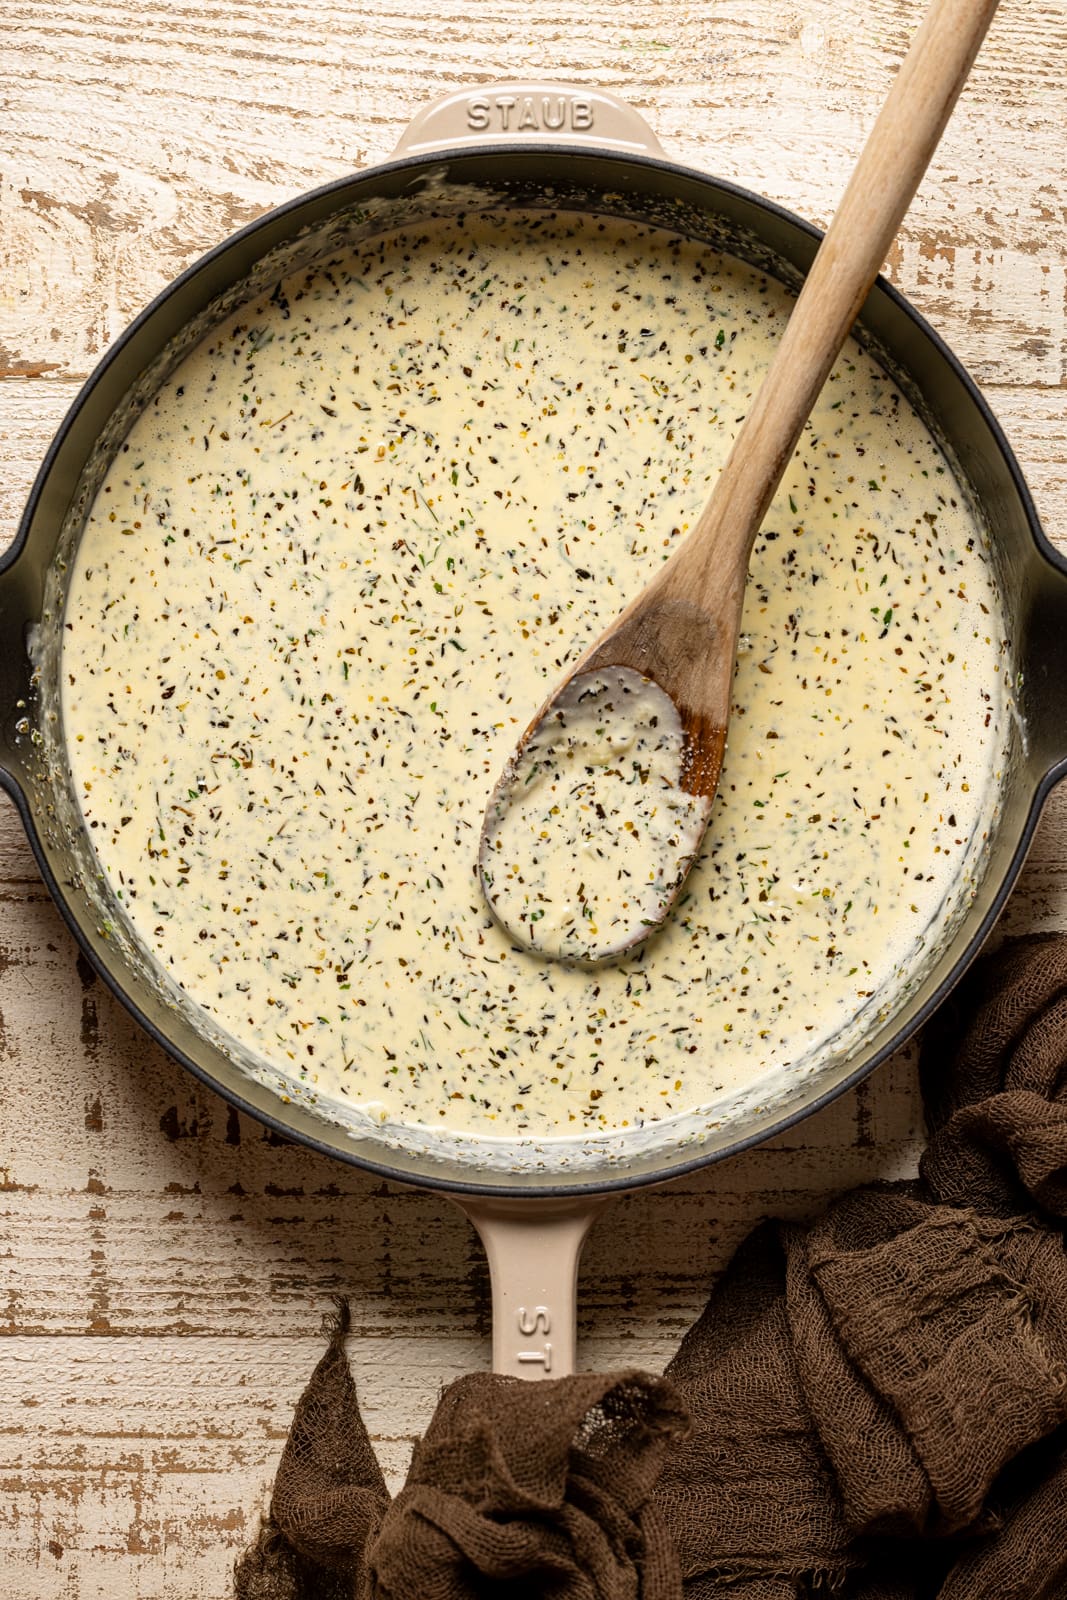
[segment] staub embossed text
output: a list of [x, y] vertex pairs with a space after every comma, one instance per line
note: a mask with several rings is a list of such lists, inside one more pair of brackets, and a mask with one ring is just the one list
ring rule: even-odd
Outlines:
[[519, 132], [546, 133], [567, 131], [587, 133], [594, 128], [594, 106], [588, 98], [560, 93], [539, 95], [516, 95], [478, 96], [470, 98], [467, 108], [467, 126], [471, 132]]

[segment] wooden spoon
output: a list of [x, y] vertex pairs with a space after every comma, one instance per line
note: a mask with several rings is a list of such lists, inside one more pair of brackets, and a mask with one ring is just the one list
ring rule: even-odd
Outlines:
[[[806, 279], [771, 366], [705, 507], [690, 535], [657, 575], [583, 656], [531, 723], [490, 798], [481, 839], [479, 871], [487, 903], [506, 930], [525, 946], [561, 960], [595, 961], [617, 957], [645, 939], [670, 912], [700, 846], [722, 766], [747, 566], [754, 539], [821, 388], [877, 274], [970, 70], [999, 0], [934, 0], [915, 37]], [[635, 827], [618, 755], [634, 739], [650, 767], [649, 802]]]

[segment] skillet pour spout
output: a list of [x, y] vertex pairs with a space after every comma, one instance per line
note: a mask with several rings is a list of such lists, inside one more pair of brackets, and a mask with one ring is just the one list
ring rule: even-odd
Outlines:
[[40, 570], [35, 571], [27, 561], [18, 559], [17, 552], [8, 552], [6, 562], [0, 563], [0, 779], [14, 796], [18, 786], [14, 773], [24, 765], [24, 758], [32, 733], [33, 691], [28, 632], [41, 611]]
[[1067, 561], [1052, 546], [1046, 546], [1034, 575], [1025, 614], [1021, 621], [1024, 648], [1020, 657], [1018, 693], [1025, 709], [1025, 719], [1035, 764], [1042, 769], [1042, 789], [1052, 788], [1067, 772]]

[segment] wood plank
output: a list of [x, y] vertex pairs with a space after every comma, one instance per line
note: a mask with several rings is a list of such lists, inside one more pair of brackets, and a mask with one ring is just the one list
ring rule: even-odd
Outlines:
[[[912, 0], [876, 0], [871, 6], [812, 0], [803, 16], [782, 0], [770, 0], [754, 12], [746, 0], [720, 0], [695, 18], [683, 0], [661, 0], [651, 15], [599, 1], [576, 21], [566, 7], [494, 2], [470, 18], [415, 14], [394, 0], [363, 8], [191, 5], [142, 10], [122, 3], [83, 6], [65, 20], [44, 4], [19, 0], [6, 16], [18, 48], [6, 56], [7, 93], [20, 110], [0, 192], [0, 264], [11, 286], [0, 309], [0, 373], [84, 375], [133, 314], [197, 256], [273, 204], [386, 155], [409, 118], [428, 97], [463, 84], [531, 74], [547, 60], [560, 78], [613, 88], [649, 113], [670, 155], [759, 191], [823, 224], [831, 213], [920, 9]], [[1067, 24], [1062, 6], [1004, 6], [891, 261], [894, 275], [984, 381], [1007, 381], [1025, 364], [1032, 380], [1059, 384], [1067, 373], [1067, 215], [1056, 183], [1063, 122], [1034, 108], [1065, 104]]]
[[[323, 1348], [321, 1339], [260, 1337], [248, 1329], [242, 1338], [171, 1341], [162, 1360], [159, 1343], [141, 1338], [96, 1340], [53, 1338], [4, 1342], [5, 1423], [0, 1438], [0, 1532], [4, 1545], [5, 1594], [20, 1577], [19, 1596], [35, 1593], [45, 1574], [58, 1594], [171, 1595], [186, 1600], [208, 1554], [219, 1581], [235, 1555], [252, 1536], [297, 1396]], [[411, 1435], [422, 1431], [431, 1416], [439, 1383], [461, 1375], [461, 1363], [441, 1364], [439, 1350], [416, 1337], [404, 1343], [402, 1357], [361, 1380], [361, 1405], [379, 1457], [396, 1486], [405, 1471]]]

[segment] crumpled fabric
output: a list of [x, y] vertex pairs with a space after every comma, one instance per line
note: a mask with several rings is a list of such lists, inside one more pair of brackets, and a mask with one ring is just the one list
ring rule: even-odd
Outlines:
[[633, 1372], [530, 1383], [483, 1373], [446, 1389], [398, 1498], [390, 1501], [362, 1421], [343, 1350], [343, 1315], [299, 1405], [278, 1472], [269, 1520], [235, 1573], [235, 1600], [457, 1600], [498, 1595], [521, 1600], [786, 1600], [829, 1595], [851, 1600], [1067, 1600], [1067, 936], [1021, 939], [980, 965], [927, 1032], [920, 1069], [930, 1137], [917, 1182], [874, 1185], [842, 1197], [809, 1227], [765, 1222], [743, 1244], [661, 1379]]
[[349, 1315], [344, 1307], [329, 1327], [330, 1343], [299, 1404], [276, 1478], [270, 1514], [254, 1547], [241, 1559], [235, 1579], [235, 1600], [455, 1600], [465, 1597], [543, 1600], [681, 1600], [678, 1556], [649, 1497], [668, 1446], [688, 1429], [687, 1413], [670, 1385], [641, 1373], [591, 1374], [535, 1383], [484, 1373], [462, 1377], [445, 1391], [426, 1434], [416, 1447], [405, 1487], [391, 1502], [365, 1430], [343, 1348]]

